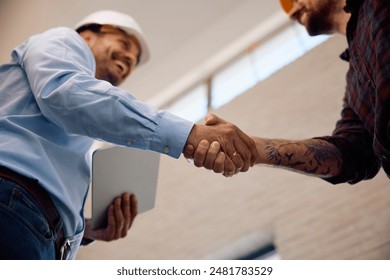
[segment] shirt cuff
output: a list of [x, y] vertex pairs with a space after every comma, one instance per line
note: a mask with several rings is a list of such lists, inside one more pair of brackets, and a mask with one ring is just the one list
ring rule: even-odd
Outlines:
[[184, 146], [193, 127], [194, 123], [190, 121], [184, 119], [170, 113], [166, 111], [161, 111], [161, 117], [151, 143], [151, 150], [164, 154], [168, 155], [175, 158], [179, 158], [182, 152], [183, 152]]

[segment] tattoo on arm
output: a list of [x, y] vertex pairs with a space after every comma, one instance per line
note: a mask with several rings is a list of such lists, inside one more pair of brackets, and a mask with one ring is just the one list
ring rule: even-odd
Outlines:
[[273, 165], [286, 167], [298, 171], [310, 174], [322, 176], [332, 176], [339, 172], [341, 168], [342, 161], [340, 152], [331, 144], [323, 140], [309, 139], [311, 140], [297, 141], [293, 141], [271, 140], [266, 142], [265, 151], [268, 162]]

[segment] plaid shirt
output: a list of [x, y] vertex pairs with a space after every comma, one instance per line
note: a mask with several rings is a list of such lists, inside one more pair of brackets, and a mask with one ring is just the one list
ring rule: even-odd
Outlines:
[[348, 49], [340, 56], [349, 62], [349, 69], [347, 75], [347, 85], [341, 117], [331, 137], [321, 137], [337, 146], [342, 153], [344, 163], [342, 173], [335, 177], [326, 179], [333, 184], [347, 182], [351, 184], [374, 177], [382, 166], [389, 177], [390, 173], [390, 39], [390, 0], [347, 0], [346, 11], [351, 13], [351, 18], [348, 23], [347, 30]]

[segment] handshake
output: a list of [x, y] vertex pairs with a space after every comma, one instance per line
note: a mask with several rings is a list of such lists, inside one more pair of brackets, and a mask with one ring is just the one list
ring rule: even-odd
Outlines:
[[194, 165], [198, 167], [203, 167], [207, 169], [212, 170], [217, 173], [221, 173], [228, 178], [240, 172], [246, 172], [251, 167], [257, 163], [258, 159], [258, 151], [254, 140], [243, 132], [236, 126], [214, 115], [210, 114], [205, 117], [205, 125], [201, 125], [195, 124], [187, 140], [183, 153], [186, 158], [193, 160]]

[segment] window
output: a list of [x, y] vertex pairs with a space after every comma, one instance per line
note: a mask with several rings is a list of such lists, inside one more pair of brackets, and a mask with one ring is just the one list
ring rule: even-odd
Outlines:
[[226, 104], [239, 95], [243, 93], [256, 84], [266, 79], [274, 73], [295, 60], [311, 49], [328, 39], [330, 36], [323, 35], [312, 37], [308, 35], [305, 28], [297, 23], [290, 24], [280, 32], [265, 42], [262, 42], [259, 46], [244, 53], [214, 75], [210, 78], [210, 98], [208, 98], [208, 88], [206, 82], [190, 90], [170, 104], [165, 109], [186, 119], [196, 122], [200, 120], [207, 114], [208, 108], [216, 109]]
[[207, 84], [202, 84], [189, 91], [184, 95], [179, 98], [173, 103], [167, 106], [165, 110], [179, 116], [183, 118], [191, 121], [196, 122], [203, 118], [207, 113], [208, 109]]
[[257, 83], [267, 78], [280, 69], [297, 59], [311, 49], [325, 41], [330, 36], [320, 36], [312, 37], [308, 35], [304, 27], [297, 24], [293, 24], [253, 50], [249, 51], [228, 66], [213, 77], [212, 81], [211, 106], [215, 109], [227, 103], [253, 86]]
[[218, 108], [227, 103], [237, 96], [254, 86], [257, 82], [256, 74], [253, 70], [252, 63], [249, 56], [245, 55], [246, 56], [241, 57], [221, 71], [212, 78], [211, 99], [211, 108]]

